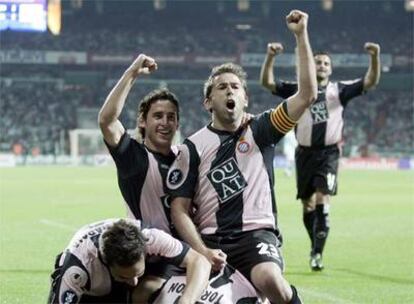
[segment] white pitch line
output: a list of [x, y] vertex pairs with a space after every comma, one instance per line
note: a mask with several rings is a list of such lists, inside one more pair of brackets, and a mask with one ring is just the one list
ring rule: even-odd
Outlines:
[[334, 296], [330, 294], [314, 291], [307, 289], [299, 288], [299, 291], [303, 292], [306, 296], [306, 294], [319, 299], [328, 301], [327, 302], [327, 303], [344, 304], [355, 304], [355, 303], [349, 300], [342, 299], [338, 297]]
[[42, 219], [41, 218], [40, 223], [50, 226], [57, 227], [62, 229], [71, 231], [75, 231], [75, 228], [69, 225], [64, 224], [59, 222], [46, 219]]

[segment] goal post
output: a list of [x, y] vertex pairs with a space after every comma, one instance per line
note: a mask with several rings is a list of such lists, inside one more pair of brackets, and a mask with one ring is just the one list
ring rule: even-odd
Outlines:
[[[112, 163], [112, 159], [104, 142], [102, 134], [100, 129], [73, 129], [69, 131], [69, 139], [71, 163], [75, 165], [106, 165]], [[127, 132], [138, 141], [143, 142], [136, 129], [128, 129]], [[181, 135], [178, 130], [173, 140], [173, 144], [177, 144], [181, 142]]]

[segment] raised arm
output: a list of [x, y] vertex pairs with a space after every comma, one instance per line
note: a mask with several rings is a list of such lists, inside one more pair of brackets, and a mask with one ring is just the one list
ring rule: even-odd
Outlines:
[[140, 54], [124, 73], [106, 98], [105, 102], [100, 110], [98, 117], [98, 122], [105, 141], [111, 146], [116, 146], [119, 142], [125, 130], [122, 124], [118, 119], [121, 113], [128, 95], [136, 79], [143, 74], [148, 74], [157, 69], [157, 65], [154, 59], [143, 54]]
[[294, 33], [297, 45], [297, 59], [296, 63], [297, 67], [298, 89], [296, 94], [288, 98], [287, 106], [289, 117], [293, 120], [298, 120], [302, 114], [317, 98], [317, 85], [315, 65], [313, 55], [310, 44], [307, 30], [308, 18], [307, 14], [298, 10], [292, 10], [286, 18], [287, 25], [290, 31]]
[[364, 90], [368, 90], [375, 87], [379, 82], [381, 70], [380, 61], [380, 48], [379, 44], [376, 44], [371, 42], [367, 42], [364, 46], [365, 49], [370, 56], [370, 63], [366, 74], [364, 78], [364, 84], [363, 82]]
[[178, 197], [172, 201], [171, 206], [171, 218], [174, 226], [182, 239], [189, 244], [192, 248], [206, 257], [211, 264], [214, 271], [218, 271], [224, 266], [226, 259], [226, 255], [220, 250], [210, 249], [206, 247], [199, 234], [195, 225], [190, 217], [189, 212], [191, 204], [191, 199]]
[[266, 56], [261, 68], [260, 79], [261, 85], [268, 89], [272, 92], [276, 92], [276, 86], [274, 78], [274, 74], [273, 69], [275, 60], [275, 56], [283, 52], [283, 48], [282, 44], [275, 42], [271, 42], [273, 43], [268, 43]]
[[207, 286], [210, 273], [211, 265], [207, 259], [202, 255], [194, 250], [190, 249], [187, 253], [181, 265], [181, 266], [186, 268], [186, 286], [180, 299], [178, 303], [181, 304], [189, 304], [196, 303], [203, 291]]

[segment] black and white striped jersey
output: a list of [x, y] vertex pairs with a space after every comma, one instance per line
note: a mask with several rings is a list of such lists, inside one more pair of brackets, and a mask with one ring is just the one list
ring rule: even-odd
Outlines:
[[[350, 100], [355, 97], [363, 93], [363, 79], [358, 79], [351, 81], [329, 82], [327, 86], [318, 88], [318, 99], [306, 110], [298, 121], [295, 130], [297, 140], [299, 145], [307, 147], [323, 147], [339, 143], [342, 139], [343, 128], [344, 124], [343, 115], [344, 110]], [[278, 81], [276, 84], [276, 91], [274, 94], [283, 98], [287, 98], [297, 92], [297, 83]]]
[[141, 220], [147, 225], [151, 227], [157, 228], [171, 234], [172, 230], [170, 215], [170, 199], [167, 194], [165, 182], [169, 167], [175, 159], [175, 154], [171, 151], [170, 155], [166, 156], [150, 150], [144, 145], [131, 138], [129, 134], [125, 133], [122, 137], [117, 147], [111, 147], [107, 145], [108, 149], [114, 160], [117, 168], [118, 182], [119, 187], [127, 206], [129, 217]]
[[203, 128], [187, 139], [179, 149], [176, 160], [170, 168], [167, 184], [172, 197], [181, 197], [192, 198], [195, 212], [193, 219], [201, 234], [213, 234], [222, 235], [265, 228], [276, 229], [276, 206], [275, 202], [273, 168], [274, 146], [296, 123], [289, 118], [287, 111], [287, 105], [285, 101], [276, 109], [265, 112], [255, 117], [250, 124], [234, 132], [216, 130], [209, 125]]

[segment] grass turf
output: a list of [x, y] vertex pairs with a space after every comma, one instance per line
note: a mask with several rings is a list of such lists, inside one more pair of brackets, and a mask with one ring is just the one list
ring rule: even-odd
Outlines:
[[[414, 303], [414, 171], [350, 171], [342, 170], [339, 179], [339, 194], [331, 200], [331, 229], [324, 256], [325, 271], [313, 274], [308, 267], [309, 241], [302, 223], [301, 206], [295, 199], [294, 178], [287, 178], [280, 172], [276, 171], [276, 187], [279, 212], [279, 224], [284, 236], [284, 255], [286, 262], [286, 276], [291, 284], [296, 285], [305, 303]], [[55, 255], [65, 247], [76, 229], [87, 223], [106, 218], [125, 216], [122, 198], [118, 190], [115, 168], [75, 167], [19, 167], [0, 169], [0, 303], [45, 303], [49, 288], [49, 278]]]

